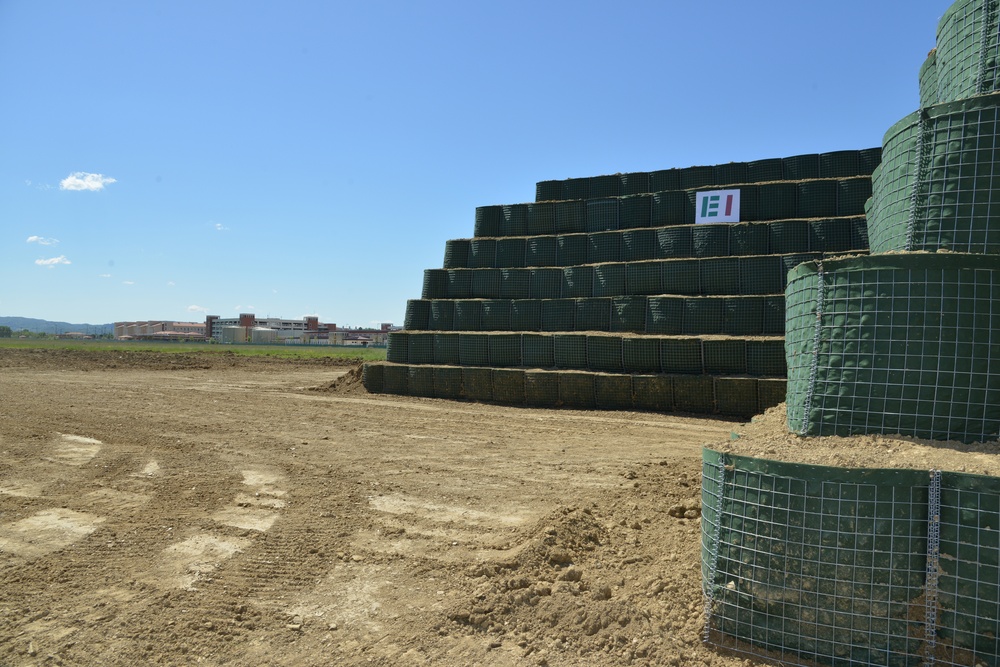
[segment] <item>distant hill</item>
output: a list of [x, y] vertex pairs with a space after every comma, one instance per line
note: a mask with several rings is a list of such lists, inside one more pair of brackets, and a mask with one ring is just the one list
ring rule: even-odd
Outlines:
[[20, 317], [0, 317], [0, 326], [8, 326], [15, 332], [25, 330], [36, 333], [48, 333], [55, 334], [71, 332], [78, 332], [95, 335], [114, 334], [114, 324], [79, 324]]

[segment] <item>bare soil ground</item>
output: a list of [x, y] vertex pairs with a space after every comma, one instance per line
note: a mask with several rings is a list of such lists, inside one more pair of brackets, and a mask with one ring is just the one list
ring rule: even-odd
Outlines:
[[[633, 665], [757, 665], [703, 647], [703, 604], [700, 589], [700, 462], [702, 445], [792, 461], [804, 450], [773, 411], [751, 425], [666, 414], [525, 409], [364, 393], [356, 369], [323, 363], [208, 355], [0, 350], [0, 665]], [[993, 450], [962, 451], [896, 439], [854, 439], [824, 448], [813, 441], [805, 450], [838, 465], [895, 459], [920, 468], [937, 451], [982, 473], [998, 460]]]

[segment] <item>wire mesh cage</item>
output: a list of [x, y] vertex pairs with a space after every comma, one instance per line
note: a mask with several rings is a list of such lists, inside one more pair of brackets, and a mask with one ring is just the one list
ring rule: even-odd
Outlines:
[[463, 378], [463, 372], [461, 367], [436, 366], [432, 368], [433, 392], [433, 397], [442, 399], [457, 400], [465, 398]]
[[434, 363], [441, 365], [460, 365], [460, 334], [456, 333], [439, 333], [434, 335]]
[[782, 176], [783, 180], [796, 181], [810, 179], [816, 179], [820, 177], [820, 160], [818, 154], [813, 153], [786, 157], [781, 159], [782, 167]]
[[702, 496], [702, 567], [707, 619], [706, 637], [710, 643], [749, 655], [772, 651], [781, 653], [782, 664], [881, 665], [916, 665], [924, 659], [926, 611], [928, 472], [900, 470], [886, 471], [827, 468], [745, 458], [704, 450]]
[[586, 338], [588, 369], [597, 371], [612, 372], [623, 372], [624, 368], [623, 345], [623, 340], [621, 336], [588, 335]]
[[511, 307], [512, 303], [510, 299], [491, 299], [482, 301], [482, 310], [481, 323], [484, 331], [506, 331], [511, 329]]
[[495, 237], [500, 235], [501, 226], [503, 218], [503, 207], [499, 205], [493, 205], [489, 206], [476, 207], [475, 214], [474, 235], [477, 237]]
[[522, 365], [522, 339], [520, 333], [494, 333], [488, 335], [489, 364], [494, 367], [514, 367]]
[[430, 314], [430, 300], [408, 300], [404, 317], [404, 329], [409, 330], [424, 330], [429, 328]]
[[586, 202], [577, 200], [555, 202], [555, 229], [556, 233], [581, 233], [586, 231]]
[[702, 341], [698, 338], [688, 337], [666, 337], [659, 340], [661, 372], [671, 374], [701, 374], [705, 372], [703, 357]]
[[919, 81], [920, 107], [928, 107], [939, 103], [938, 94], [938, 81], [936, 57], [936, 48], [931, 50], [920, 69], [918, 77]]
[[557, 242], [554, 236], [527, 237], [525, 252], [525, 266], [530, 267], [549, 267], [557, 265]]
[[530, 297], [531, 269], [500, 269], [499, 297], [503, 299], [524, 299]]
[[619, 174], [620, 184], [619, 188], [622, 196], [637, 195], [653, 192], [650, 188], [650, 180], [648, 172], [635, 172], [631, 173]]
[[1000, 94], [992, 94], [961, 101], [937, 105], [906, 117], [887, 132], [884, 142], [884, 160], [873, 180], [872, 204], [868, 213], [868, 228], [872, 253], [947, 249], [952, 251], [1000, 254], [1000, 227], [991, 222], [1000, 203], [1000, 170], [995, 166], [1000, 128]]
[[588, 235], [583, 233], [577, 234], [562, 234], [556, 237], [557, 248], [556, 263], [559, 266], [572, 266], [587, 263], [588, 241]]
[[586, 370], [588, 366], [587, 355], [587, 336], [582, 334], [555, 333], [553, 337], [553, 351], [555, 368]]
[[546, 181], [541, 181], [536, 183], [536, 191], [535, 202], [548, 202], [562, 199], [563, 186], [561, 180], [550, 180]]
[[542, 235], [546, 235], [555, 233], [555, 203], [548, 201], [531, 203], [527, 204], [526, 232], [529, 236]]
[[594, 267], [594, 295], [602, 297], [610, 297], [622, 295], [626, 294], [626, 265], [622, 263], [610, 263], [606, 264], [599, 264]]
[[585, 231], [592, 232], [615, 230], [619, 229], [619, 200], [616, 196], [602, 199], [591, 199], [586, 201], [586, 216]]
[[407, 341], [407, 357], [406, 362], [410, 364], [433, 364], [435, 360], [434, 357], [434, 334], [430, 333], [418, 333], [414, 332], [405, 334]]
[[648, 194], [634, 194], [636, 195], [622, 197], [619, 201], [619, 228], [624, 229], [645, 228], [651, 226], [652, 196]]
[[523, 405], [525, 401], [525, 371], [520, 369], [492, 369], [492, 392], [494, 400], [501, 403], [513, 405]]
[[649, 173], [649, 185], [651, 193], [657, 193], [667, 191], [676, 191], [681, 189], [680, 178], [680, 169], [666, 169], [656, 171]]
[[496, 255], [497, 243], [496, 239], [472, 239], [469, 244], [469, 268], [481, 268], [494, 267], [496, 264]]
[[522, 362], [524, 366], [531, 368], [553, 368], [555, 365], [553, 349], [553, 339], [551, 334], [544, 334], [524, 333], [522, 336]]
[[528, 232], [528, 204], [511, 204], [502, 206], [502, 217], [499, 236], [505, 237], [516, 236], [525, 236]]
[[429, 329], [441, 331], [449, 331], [454, 329], [454, 322], [455, 302], [450, 300], [434, 300], [430, 302], [430, 310]]
[[464, 333], [459, 335], [459, 364], [463, 366], [490, 366], [489, 337], [487, 334], [479, 333]]
[[446, 271], [448, 284], [447, 285], [447, 298], [454, 299], [467, 299], [472, 297], [472, 281], [473, 269], [450, 269]]
[[767, 224], [758, 223], [729, 224], [729, 252], [733, 255], [741, 256], [764, 255], [769, 254], [769, 233]]
[[544, 299], [540, 301], [541, 307], [540, 320], [541, 324], [540, 331], [555, 331], [570, 332], [576, 330], [577, 302], [573, 299]]
[[996, 439], [1000, 433], [1000, 376], [997, 372], [1000, 346], [993, 333], [1000, 329], [1000, 310], [995, 305], [1000, 297], [1000, 257], [978, 255], [920, 253], [839, 259], [803, 264], [792, 272], [786, 293], [787, 308], [788, 420], [790, 430], [805, 435], [833, 434], [898, 433], [927, 438], [970, 441]]
[[826, 179], [854, 177], [862, 173], [859, 157], [859, 150], [843, 150], [823, 153], [819, 155], [820, 178]]
[[469, 268], [470, 240], [466, 239], [446, 240], [445, 247], [445, 253], [443, 263], [443, 268], [447, 269], [454, 268]]
[[463, 393], [466, 398], [473, 401], [491, 401], [494, 399], [492, 377], [493, 369], [489, 368], [475, 367], [461, 367]]
[[641, 333], [645, 332], [646, 326], [645, 322], [647, 307], [646, 297], [642, 296], [627, 295], [612, 297], [611, 301], [610, 322], [610, 331], [617, 332], [628, 332]]
[[685, 190], [691, 190], [702, 187], [715, 185], [715, 168], [712, 166], [692, 166], [680, 170], [680, 189]]
[[998, 42], [997, 7], [995, 0], [959, 0], [951, 5], [938, 23], [935, 63], [937, 91], [936, 98], [938, 102], [949, 102], [996, 90], [998, 58], [1000, 51]]
[[674, 406], [674, 399], [673, 380], [672, 376], [658, 375], [632, 375], [632, 393], [633, 405], [636, 410], [663, 412], [671, 411]]
[[539, 370], [528, 370], [523, 373], [525, 402], [528, 406], [549, 408], [556, 407], [559, 403], [559, 373]]
[[594, 378], [594, 388], [596, 407], [602, 410], [631, 410], [633, 406], [632, 389], [632, 378], [628, 375], [595, 373]]
[[616, 262], [621, 261], [622, 251], [622, 233], [618, 231], [603, 232], [587, 234], [587, 247], [586, 262], [590, 264]]
[[715, 399], [715, 408], [719, 414], [728, 416], [746, 418], [753, 416], [757, 413], [758, 403], [757, 389], [758, 383], [756, 378], [738, 377], [713, 377], [713, 388]]
[[[747, 374], [746, 340], [742, 338], [712, 337], [702, 339], [702, 349], [704, 368], [705, 373], [725, 375], [738, 374]], [[756, 402], [754, 402], [754, 410], [756, 407]]]
[[610, 326], [612, 299], [604, 297], [596, 297], [576, 299], [576, 312], [574, 320], [574, 328], [578, 331], [610, 331]]
[[384, 393], [384, 364], [369, 362], [363, 365], [362, 370], [362, 384], [369, 393]]
[[652, 261], [643, 261], [639, 262], [627, 262], [625, 266], [626, 286], [626, 293], [630, 295], [657, 295], [663, 293], [662, 280], [662, 266], [660, 262]]
[[570, 298], [589, 297], [593, 296], [594, 290], [594, 267], [587, 265], [565, 267], [562, 271], [563, 275], [562, 279], [561, 294], [563, 297]]
[[564, 407], [576, 409], [594, 409], [597, 405], [597, 399], [595, 391], [595, 374], [586, 372], [563, 371], [558, 374], [558, 394], [559, 404]]
[[783, 164], [780, 158], [767, 159], [752, 161], [747, 164], [748, 176], [748, 181], [752, 183], [757, 183], [779, 181], [783, 179]]
[[517, 268], [526, 266], [525, 262], [526, 254], [526, 239], [523, 237], [512, 237], [498, 240], [496, 248], [496, 260], [495, 265], [500, 268]]
[[656, 258], [657, 241], [656, 230], [649, 228], [644, 229], [630, 229], [622, 232], [622, 261], [631, 262], [651, 260]]
[[635, 337], [623, 337], [622, 344], [622, 355], [624, 368], [627, 373], [657, 373], [661, 371], [660, 356], [660, 339], [651, 337]]
[[720, 186], [727, 186], [739, 184], [744, 184], [749, 182], [748, 171], [748, 165], [744, 162], [731, 162], [714, 166], [714, 174], [713, 183]]
[[485, 268], [472, 271], [471, 292], [472, 297], [478, 299], [492, 299], [501, 297], [501, 270], [493, 268]]
[[478, 331], [482, 330], [482, 302], [479, 300], [473, 300], [454, 300], [454, 321], [453, 328], [457, 331]]

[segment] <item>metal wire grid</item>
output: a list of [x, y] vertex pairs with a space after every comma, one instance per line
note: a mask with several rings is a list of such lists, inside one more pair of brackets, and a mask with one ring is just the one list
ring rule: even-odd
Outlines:
[[[549, 331], [602, 331], [656, 334], [682, 334], [699, 335], [719, 333], [734, 336], [781, 336], [784, 332], [784, 294], [762, 294], [758, 295], [671, 296], [633, 295], [606, 297], [585, 297], [562, 300], [524, 299], [408, 300], [404, 327], [406, 331], [536, 331], [542, 328]], [[543, 303], [557, 300], [560, 304], [546, 304], [544, 326], [542, 321]]]
[[938, 79], [936, 57], [936, 49], [931, 51], [919, 71], [919, 81], [920, 105], [922, 108], [934, 105], [938, 103]]
[[997, 0], [960, 0], [951, 6], [939, 24], [937, 34], [936, 68], [937, 72], [937, 101], [944, 102], [958, 100], [994, 90], [998, 52], [997, 25]]
[[[487, 400], [505, 404], [588, 409], [625, 409], [724, 414], [747, 418], [782, 401], [784, 380], [767, 378], [664, 374], [605, 373], [586, 370], [556, 370], [536, 368], [501, 368], [485, 366], [415, 365], [382, 362], [367, 365], [363, 374], [366, 389], [375, 392], [452, 399]], [[482, 353], [481, 345], [476, 345], [477, 353]]]
[[927, 547], [927, 475], [901, 470], [868, 482], [860, 470], [853, 480], [846, 480], [844, 471], [825, 472], [804, 465], [802, 478], [747, 469], [724, 456], [705, 455], [703, 473], [702, 553], [703, 583], [706, 600], [706, 641], [748, 656], [779, 651], [783, 665], [919, 665], [924, 653], [924, 588]]
[[759, 160], [750, 162], [734, 162], [711, 166], [698, 166], [641, 172], [536, 182], [536, 202], [596, 198], [645, 194], [713, 186], [722, 186], [821, 177], [867, 175], [868, 162], [859, 162], [851, 171], [845, 172], [841, 169], [824, 173], [818, 162], [831, 155], [864, 154], [865, 150], [828, 153]]
[[729, 376], [738, 375], [779, 379], [785, 376], [783, 341], [779, 338], [754, 338], [679, 336], [640, 336], [585, 333], [506, 333], [502, 332], [437, 334], [429, 332], [393, 332], [389, 337], [388, 361], [412, 365], [448, 365], [504, 367], [563, 368], [615, 373], [655, 373]]
[[887, 133], [884, 160], [873, 176], [873, 193], [868, 222], [871, 250], [875, 254], [898, 250], [929, 250], [946, 249], [959, 252], [1000, 254], [1000, 231], [994, 221], [1000, 202], [1000, 171], [995, 164], [1000, 146], [1000, 95], [990, 95], [938, 106], [907, 117]]
[[815, 435], [875, 433], [901, 433], [919, 437], [971, 441], [995, 439], [1000, 431], [1000, 383], [995, 360], [1000, 359], [1000, 307], [1000, 263], [988, 269], [989, 258], [979, 257], [979, 266], [966, 264], [969, 256], [951, 255], [890, 256], [885, 267], [874, 257], [863, 263], [853, 260], [823, 264], [817, 272], [800, 274], [789, 284], [787, 334], [789, 393], [789, 427], [800, 434]]
[[1000, 231], [994, 223], [1000, 203], [1000, 171], [995, 164], [1000, 146], [997, 136], [1000, 132], [1000, 98], [991, 106], [944, 115], [928, 120], [927, 152], [929, 165], [926, 175], [926, 184], [918, 182], [917, 187], [926, 190], [923, 209], [917, 209], [914, 216], [911, 249], [916, 250], [944, 248], [962, 252], [1000, 253]]
[[911, 114], [897, 123], [886, 132], [881, 162], [872, 175], [873, 192], [868, 211], [868, 232], [870, 249], [873, 254], [905, 247], [906, 231], [911, 215], [911, 201], [920, 149], [921, 134], [918, 114]]
[[938, 528], [940, 540], [936, 571], [930, 574], [936, 587], [936, 613], [937, 631], [934, 652], [935, 664], [957, 665], [996, 664], [1000, 661], [1000, 577], [997, 572], [1000, 561], [1000, 547], [998, 527], [1000, 523], [1000, 479], [952, 473], [939, 473], [941, 477], [940, 503]]

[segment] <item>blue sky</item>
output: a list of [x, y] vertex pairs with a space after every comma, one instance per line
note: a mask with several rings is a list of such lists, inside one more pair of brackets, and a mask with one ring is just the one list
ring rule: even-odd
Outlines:
[[729, 1], [706, 3], [637, 0], [631, 2], [325, 1], [269, 2], [0, 0], [0, 314], [93, 324], [146, 319], [201, 321], [207, 313], [229, 317], [241, 312], [295, 319], [311, 314], [344, 327], [403, 321], [406, 300], [420, 297], [423, 269], [441, 267], [446, 239], [472, 237], [476, 206], [533, 201], [536, 181], [737, 161], [877, 146], [890, 125], [918, 107], [918, 71], [934, 41], [936, 24], [951, 0]]

